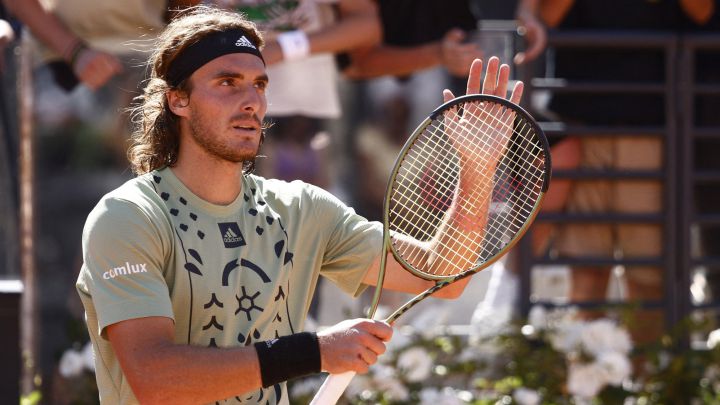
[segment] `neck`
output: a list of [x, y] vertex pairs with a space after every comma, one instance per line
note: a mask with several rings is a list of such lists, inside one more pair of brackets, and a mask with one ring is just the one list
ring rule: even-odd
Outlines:
[[242, 189], [242, 163], [235, 163], [221, 160], [201, 152], [206, 156], [200, 157], [196, 150], [192, 154], [188, 149], [200, 148], [195, 145], [181, 145], [176, 165], [172, 167], [173, 172], [180, 181], [197, 196], [210, 203], [220, 205], [227, 205], [235, 201]]

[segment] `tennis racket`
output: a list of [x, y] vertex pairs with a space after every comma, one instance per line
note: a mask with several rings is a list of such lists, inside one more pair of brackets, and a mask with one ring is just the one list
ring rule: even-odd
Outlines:
[[[413, 306], [442, 288], [472, 275], [489, 266], [508, 252], [527, 230], [538, 212], [550, 180], [551, 162], [547, 139], [534, 119], [521, 107], [500, 97], [482, 94], [472, 94], [453, 99], [439, 107], [415, 130], [401, 150], [389, 179], [384, 205], [384, 239], [379, 278], [368, 317], [373, 317], [380, 299], [388, 249], [406, 270], [421, 278], [435, 281], [435, 285], [415, 297], [393, 312], [385, 321], [391, 324]], [[329, 376], [312, 401], [312, 405], [334, 405], [356, 373], [347, 372]]]

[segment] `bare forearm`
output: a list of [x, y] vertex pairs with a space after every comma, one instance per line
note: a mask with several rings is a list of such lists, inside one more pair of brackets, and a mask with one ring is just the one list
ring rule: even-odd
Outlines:
[[368, 48], [378, 45], [381, 40], [381, 29], [375, 6], [370, 0], [347, 0], [341, 3], [340, 10], [341, 18], [339, 22], [317, 32], [309, 34], [310, 47], [311, 53], [337, 53], [362, 48]]
[[169, 344], [143, 349], [143, 353], [135, 358], [140, 359], [137, 363], [123, 364], [123, 368], [134, 393], [142, 403], [155, 403], [192, 404], [213, 402], [255, 390], [261, 387], [261, 383], [258, 359], [254, 347], [248, 347], [228, 349], [208, 348]]
[[418, 70], [429, 68], [437, 65], [442, 62], [441, 51], [441, 46], [439, 42], [434, 42], [429, 44], [413, 47], [404, 47], [384, 46], [378, 47], [364, 53], [359, 53], [354, 56], [352, 65], [345, 72], [346, 76], [353, 79], [367, 79], [387, 75], [402, 76], [411, 74]]
[[517, 7], [516, 14], [517, 16], [527, 13], [534, 15], [537, 13], [538, 9], [539, 1], [537, 0], [520, 0]]
[[3, 0], [8, 11], [25, 24], [41, 42], [60, 55], [64, 58], [67, 58], [67, 54], [78, 39], [71, 31], [66, 28], [56, 16], [46, 11], [37, 0]]

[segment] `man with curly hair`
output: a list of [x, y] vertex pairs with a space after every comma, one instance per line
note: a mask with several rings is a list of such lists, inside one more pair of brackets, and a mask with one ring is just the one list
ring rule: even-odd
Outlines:
[[[317, 333], [301, 332], [319, 276], [324, 276], [352, 295], [377, 282], [383, 225], [363, 218], [326, 191], [299, 181], [289, 183], [252, 175], [252, 168], [264, 136], [268, 76], [261, 51], [264, 43], [254, 24], [239, 14], [201, 6], [181, 13], [160, 36], [150, 62], [150, 77], [133, 115], [137, 128], [129, 157], [137, 177], [104, 196], [88, 217], [83, 236], [84, 263], [76, 286], [82, 299], [95, 354], [96, 375], [103, 404], [166, 403], [288, 403], [285, 380], [317, 372], [365, 372], [383, 351], [393, 331], [386, 323], [365, 319], [347, 320]], [[384, 288], [420, 292], [434, 283], [412, 276], [393, 260], [389, 260]], [[492, 58], [482, 90], [491, 94], [506, 94], [509, 68]], [[467, 91], [479, 92], [481, 61], [473, 62]], [[464, 283], [447, 288], [442, 295], [453, 298], [463, 290]], [[518, 101], [522, 92], [521, 84], [513, 90], [512, 101]], [[466, 200], [458, 193], [458, 211]], [[455, 97], [447, 90], [445, 100]]]

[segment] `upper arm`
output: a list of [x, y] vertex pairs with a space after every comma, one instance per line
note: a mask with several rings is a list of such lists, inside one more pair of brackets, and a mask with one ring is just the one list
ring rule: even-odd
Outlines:
[[[397, 261], [392, 253], [388, 251], [384, 279], [382, 286], [383, 289], [408, 293], [413, 294], [419, 294], [435, 285], [435, 281], [427, 280], [415, 275], [404, 268], [404, 266]], [[438, 298], [446, 298], [451, 299], [459, 297], [468, 283], [469, 277], [464, 280], [453, 284], [440, 290], [431, 296]], [[376, 259], [365, 276], [363, 283], [369, 285], [377, 285], [378, 278], [380, 267], [380, 256]], [[414, 244], [415, 248], [426, 249], [427, 247]], [[410, 240], [401, 241], [400, 243], [412, 244]]]
[[370, 0], [341, 0], [338, 2], [338, 6], [341, 16], [346, 17], [350, 15], [365, 15], [374, 19], [378, 16], [378, 10], [377, 6], [374, 1]]
[[168, 233], [172, 231], [164, 226], [165, 221], [160, 213], [150, 218], [147, 213], [131, 202], [114, 199], [104, 199], [89, 216], [83, 234], [83, 265], [79, 280], [85, 291], [90, 295], [97, 314], [97, 324], [87, 325], [96, 333], [104, 335], [106, 326], [130, 319], [157, 316], [172, 318], [173, 314], [168, 285], [165, 278], [170, 252], [171, 241]]
[[170, 318], [162, 317], [146, 317], [127, 320], [110, 325], [106, 329], [106, 335], [120, 363], [125, 375], [133, 386], [134, 380], [145, 364], [159, 348], [173, 344], [174, 334], [174, 323]]

